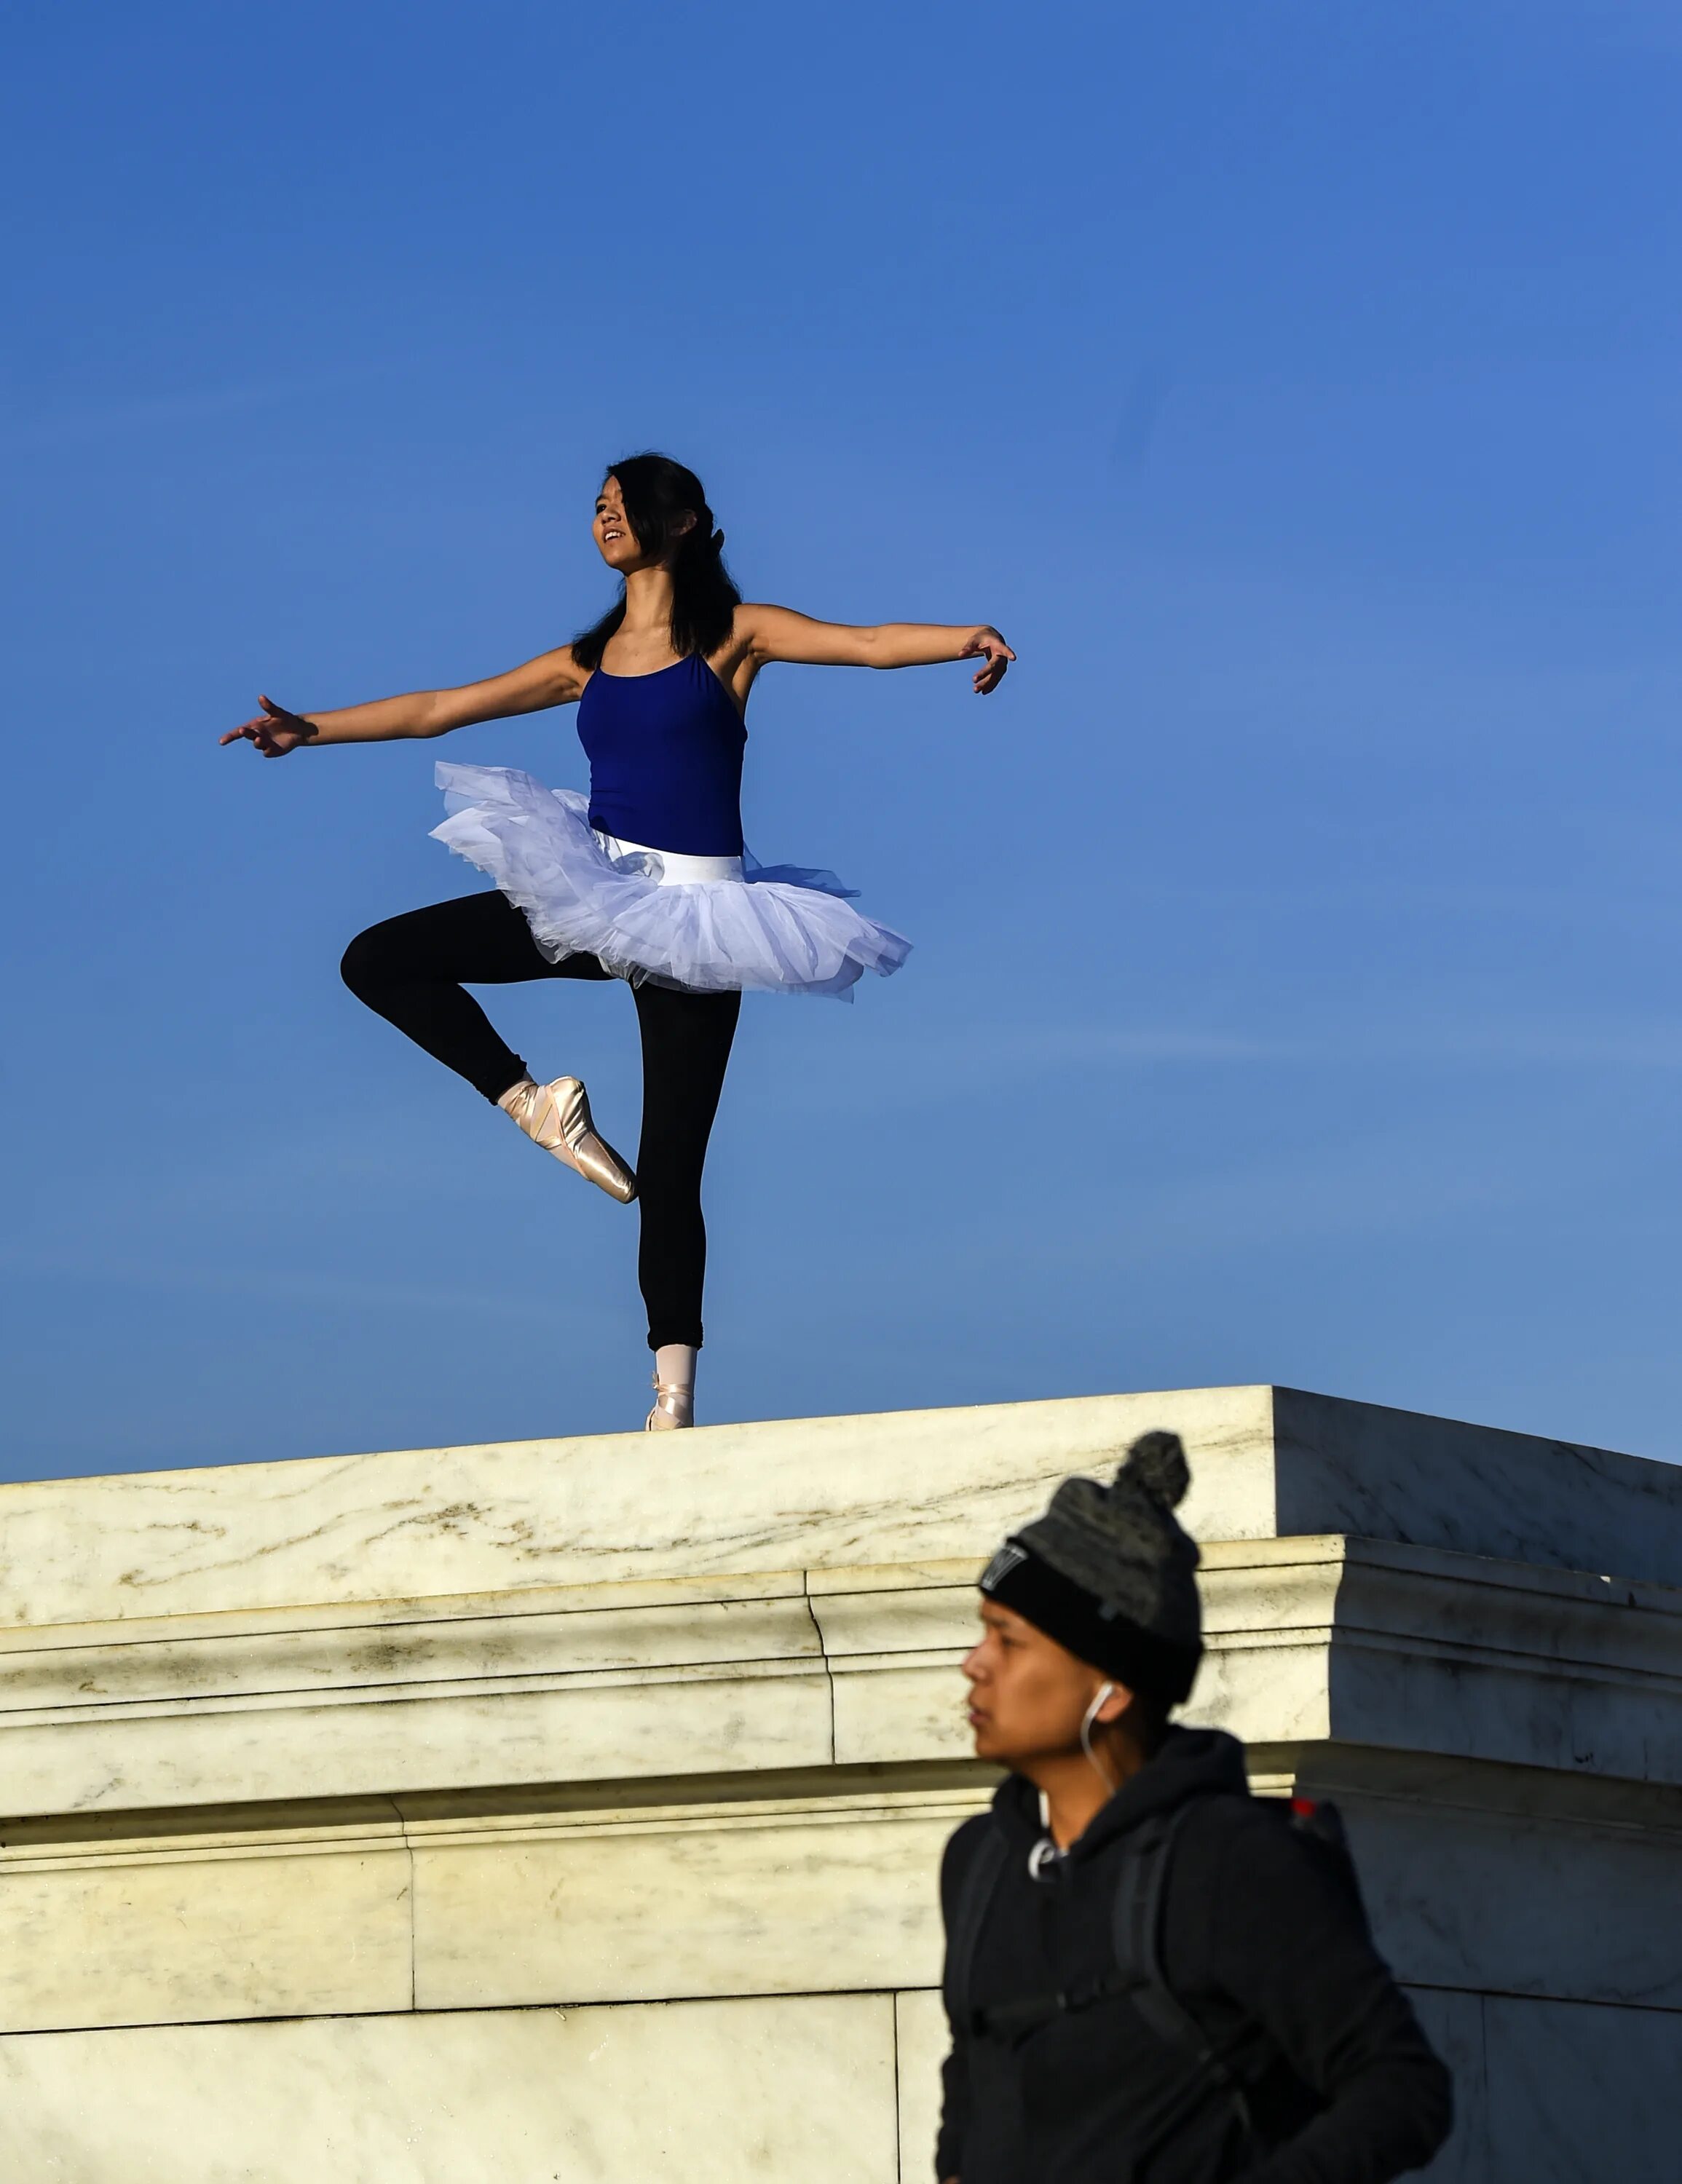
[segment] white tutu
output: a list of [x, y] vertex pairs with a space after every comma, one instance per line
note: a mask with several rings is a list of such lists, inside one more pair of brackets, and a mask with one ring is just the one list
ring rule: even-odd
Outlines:
[[761, 990], [826, 994], [845, 1000], [865, 970], [888, 976], [905, 961], [911, 942], [850, 907], [848, 891], [832, 872], [760, 865], [754, 860], [688, 858], [614, 841], [590, 828], [586, 797], [571, 790], [552, 790], [520, 770], [439, 763], [436, 773], [449, 816], [432, 835], [484, 873], [524, 912], [539, 950], [553, 962], [575, 953], [595, 956], [614, 975], [701, 991]]

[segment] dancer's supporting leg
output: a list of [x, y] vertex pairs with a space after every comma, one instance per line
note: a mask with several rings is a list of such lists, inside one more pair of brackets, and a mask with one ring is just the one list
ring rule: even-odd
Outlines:
[[649, 1345], [655, 1354], [656, 1402], [647, 1423], [653, 1430], [693, 1424], [696, 1353], [704, 1340], [701, 1312], [706, 1240], [699, 1195], [705, 1157], [740, 1011], [739, 993], [699, 994], [645, 984], [635, 989], [643, 1056], [643, 1122], [637, 1166], [642, 1216], [639, 1280], [649, 1315]]
[[573, 956], [553, 964], [537, 947], [522, 913], [498, 892], [446, 902], [390, 919], [359, 934], [344, 954], [341, 972], [352, 992], [507, 1112], [536, 1142], [622, 1202], [635, 1195], [635, 1179], [616, 1154], [595, 1133], [583, 1087], [575, 1078], [535, 1085], [524, 1063], [501, 1039], [462, 984], [518, 983], [543, 978], [605, 979], [609, 976], [593, 957]]
[[[740, 1009], [739, 994], [701, 994], [644, 984], [636, 991], [643, 1056], [644, 1108], [638, 1181], [643, 1206], [639, 1275], [656, 1362], [657, 1402], [650, 1421], [657, 1428], [692, 1424], [696, 1353], [701, 1343], [705, 1236], [700, 1202], [701, 1172]], [[399, 916], [368, 929], [350, 944], [341, 967], [346, 983], [357, 996], [498, 1106], [530, 1078], [525, 1063], [500, 1038], [464, 983], [495, 984], [562, 978], [601, 980], [608, 976], [593, 957], [573, 957], [552, 964], [537, 949], [522, 914], [498, 892], [463, 898]]]

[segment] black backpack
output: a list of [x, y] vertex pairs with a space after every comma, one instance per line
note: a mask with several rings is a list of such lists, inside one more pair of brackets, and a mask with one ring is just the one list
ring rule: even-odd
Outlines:
[[[1220, 2049], [1172, 1991], [1161, 1961], [1163, 1919], [1175, 1846], [1186, 1818], [1203, 1800], [1193, 1797], [1166, 1814], [1146, 1820], [1126, 1836], [1111, 1914], [1113, 1968], [1063, 1990], [977, 2009], [969, 2003], [969, 1984], [980, 1932], [1011, 1853], [1001, 1830], [988, 1826], [961, 1886], [948, 1942], [944, 1993], [952, 2025], [972, 2036], [1012, 2044], [1062, 2014], [1083, 2011], [1111, 1997], [1123, 1997], [1180, 2062], [1185, 2078], [1148, 2144], [1136, 2151], [1141, 2163], [1208, 2100], [1228, 2102], [1248, 2144], [1256, 2142], [1249, 2092], [1279, 2059], [1272, 2043], [1259, 2031]], [[1252, 1803], [1276, 1815], [1345, 1895], [1366, 1927], [1360, 1885], [1340, 1814], [1330, 1802], [1256, 1797]]]

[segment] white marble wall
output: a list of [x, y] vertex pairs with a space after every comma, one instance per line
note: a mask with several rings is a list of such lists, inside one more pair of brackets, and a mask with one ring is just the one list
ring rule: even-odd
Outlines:
[[[889, 2181], [926, 2174], [940, 2042], [935, 1869], [944, 1837], [989, 1786], [967, 1756], [956, 1663], [973, 1628], [975, 1568], [994, 1540], [1075, 1465], [1098, 1468], [1146, 1424], [1178, 1424], [1195, 1467], [1210, 1653], [1190, 1711], [1243, 1735], [1268, 1784], [1336, 1795], [1350, 1817], [1382, 1942], [1462, 2064], [1464, 2126], [1433, 2174], [1471, 2184], [1598, 2174], [1570, 2161], [1615, 2148], [1621, 2175], [1657, 2175], [1653, 2091], [1682, 2061], [1682, 1988], [1669, 1947], [1682, 1902], [1682, 1508], [1669, 1468], [1270, 1390], [1230, 1390], [705, 1432], [661, 1442], [561, 1442], [0, 1489], [0, 2175], [97, 2184], [604, 2179], [673, 2172]], [[1580, 1540], [1629, 1568], [1573, 1568]], [[1453, 1514], [1430, 1513], [1459, 1471]]]
[[898, 2172], [894, 1997], [867, 1995], [576, 2008], [494, 2009], [74, 2033], [0, 2043], [0, 2153], [17, 2184], [619, 2184], [681, 2177], [688, 2184], [883, 2184]]

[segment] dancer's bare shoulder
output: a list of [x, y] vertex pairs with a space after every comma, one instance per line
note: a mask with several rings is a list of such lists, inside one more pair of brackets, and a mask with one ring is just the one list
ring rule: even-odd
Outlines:
[[483, 717], [499, 717], [577, 701], [588, 675], [577, 663], [570, 644], [538, 655], [498, 676], [465, 688], [461, 694], [476, 709], [484, 705], [494, 708]]

